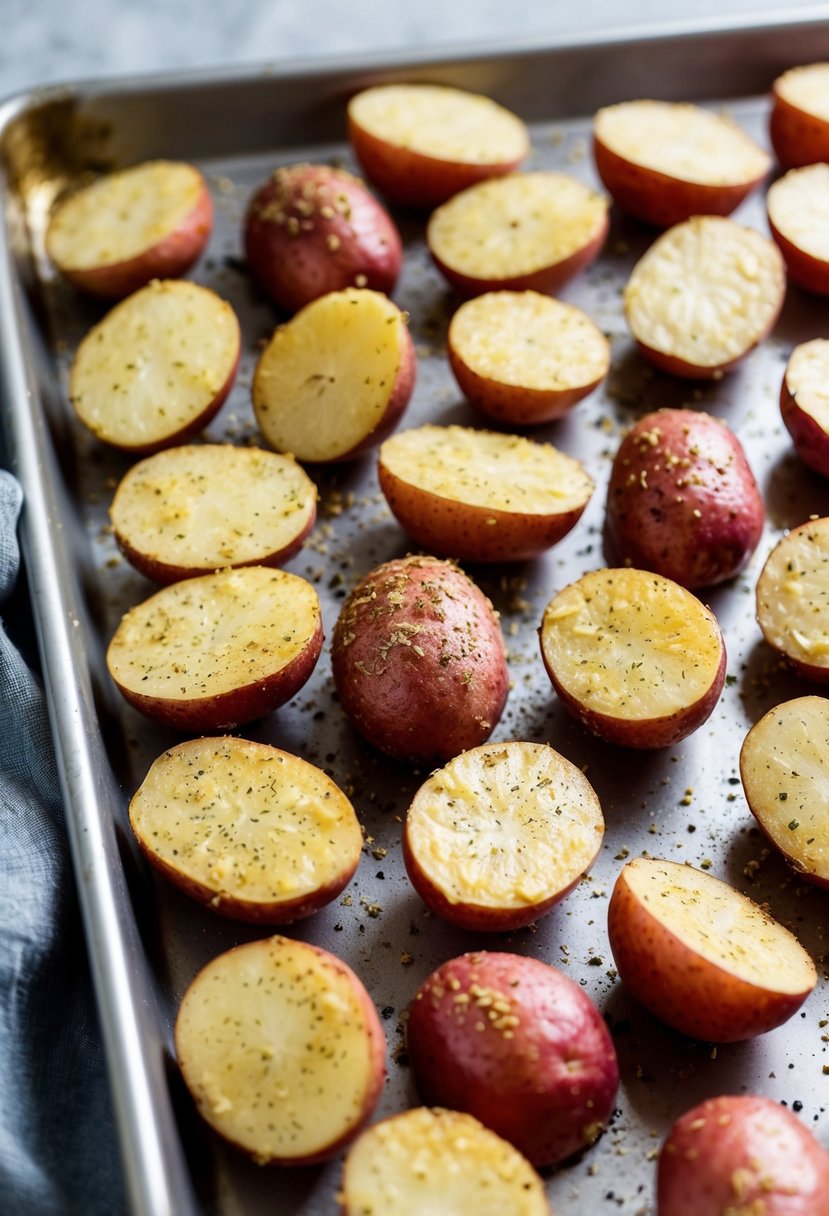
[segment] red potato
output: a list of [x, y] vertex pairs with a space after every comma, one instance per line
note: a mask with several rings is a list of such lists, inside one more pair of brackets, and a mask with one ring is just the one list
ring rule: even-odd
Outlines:
[[593, 152], [599, 176], [621, 210], [656, 227], [668, 227], [700, 214], [729, 215], [761, 182], [770, 169], [770, 157], [732, 120], [696, 105], [652, 100], [635, 100], [604, 107], [595, 116], [593, 130]]
[[792, 170], [771, 185], [767, 194], [767, 208], [770, 231], [783, 256], [790, 279], [808, 291], [829, 296], [829, 240], [826, 235], [827, 219], [829, 215], [829, 164], [819, 163]]
[[213, 222], [213, 203], [203, 175], [191, 164], [155, 160], [103, 177], [60, 201], [49, 222], [46, 235], [46, 250], [58, 270], [80, 290], [105, 298], [121, 299], [156, 279], [171, 279], [183, 275], [199, 257], [210, 238]]
[[724, 217], [695, 217], [664, 232], [636, 264], [624, 292], [625, 318], [642, 354], [657, 367], [676, 376], [704, 379], [717, 378], [738, 364], [772, 330], [784, 301], [786, 282], [784, 262], [775, 244], [754, 230], [745, 228]]
[[542, 1181], [527, 1161], [513, 1147], [469, 1115], [457, 1111], [420, 1107], [395, 1115], [362, 1132], [348, 1152], [344, 1165], [340, 1197], [342, 1216], [425, 1216], [428, 1212], [465, 1213], [483, 1216], [551, 1216]]
[[462, 928], [480, 931], [509, 931], [535, 922], [566, 896], [591, 867], [601, 846], [604, 824], [600, 802], [582, 771], [547, 745], [514, 741], [472, 748], [432, 774], [416, 793], [407, 813], [403, 838], [403, 856], [409, 878], [421, 898], [438, 916]]
[[658, 1216], [778, 1216], [829, 1216], [829, 1155], [797, 1117], [774, 1100], [758, 1095], [712, 1097], [685, 1113], [673, 1126], [662, 1147], [658, 1164]]
[[761, 572], [756, 589], [757, 620], [766, 642], [802, 675], [821, 684], [829, 681], [829, 517], [808, 522], [787, 533], [771, 551]]
[[772, 84], [772, 107], [770, 117], [770, 134], [771, 142], [780, 164], [786, 169], [829, 160], [829, 63], [815, 63], [794, 67], [780, 75]]
[[246, 255], [251, 274], [270, 298], [291, 313], [327, 293], [357, 286], [387, 293], [393, 290], [402, 266], [402, 245], [399, 232], [387, 212], [359, 179], [342, 169], [306, 163], [279, 167], [250, 199], [244, 222], [244, 239]]
[[507, 174], [516, 169], [529, 153], [529, 136], [524, 122], [489, 98], [447, 85], [415, 84], [378, 85], [352, 96], [347, 111], [349, 140], [368, 180], [388, 199], [399, 204], [421, 208], [433, 208], [461, 190], [483, 180]]
[[129, 804], [130, 823], [143, 853], [165, 878], [190, 896], [224, 916], [257, 923], [287, 924], [310, 915], [336, 898], [354, 876], [364, 840], [351, 802], [325, 773], [300, 758], [271, 746], [233, 737], [191, 739], [172, 748], [155, 760]]
[[136, 464], [122, 477], [109, 510], [115, 539], [128, 560], [148, 578], [164, 584], [226, 568], [253, 565], [281, 565], [299, 550], [316, 522], [317, 487], [292, 458], [254, 448], [207, 444], [167, 449]]
[[646, 415], [631, 428], [616, 453], [608, 487], [605, 540], [609, 561], [658, 572], [692, 590], [732, 579], [746, 566], [762, 537], [764, 522], [763, 500], [739, 440], [725, 425], [707, 414], [688, 409], [665, 409]]
[[807, 466], [823, 476], [829, 477], [829, 339], [816, 339], [796, 345], [788, 361], [781, 386], [780, 402], [781, 414], [799, 457]]
[[416, 357], [404, 314], [381, 292], [352, 288], [315, 299], [276, 331], [260, 357], [253, 380], [253, 404], [257, 420], [266, 441], [279, 451], [289, 452], [304, 462], [327, 462], [352, 459], [379, 443], [397, 424], [410, 400], [416, 377]]
[[616, 966], [627, 990], [654, 1015], [682, 1034], [712, 1042], [736, 1042], [767, 1032], [791, 1018], [815, 986], [817, 977], [813, 962], [794, 936], [742, 893], [708, 873], [685, 864], [642, 857], [626, 864], [617, 879], [608, 910], [608, 934]]
[[126, 700], [145, 715], [175, 729], [191, 733], [224, 730], [262, 716], [288, 701], [309, 679], [323, 646], [319, 599], [312, 585], [296, 575], [264, 567], [252, 566], [189, 579], [167, 586], [125, 613], [108, 647], [106, 659], [110, 675]]
[[572, 176], [558, 172], [538, 171], [512, 174], [473, 186], [452, 197], [432, 214], [427, 225], [427, 244], [437, 267], [460, 296], [468, 297], [495, 290], [532, 290], [553, 294], [597, 257], [609, 232], [608, 200]]
[[425, 1102], [468, 1112], [516, 1147], [536, 1166], [557, 1165], [596, 1142], [613, 1111], [619, 1079], [616, 1051], [604, 1021], [586, 994], [559, 970], [536, 959], [505, 953], [475, 952], [447, 961], [424, 982], [410, 1008], [407, 1029], [409, 1054], [418, 1092]]
[[595, 485], [581, 463], [552, 447], [523, 437], [460, 427], [425, 426], [400, 432], [383, 443], [378, 458], [378, 481], [391, 509], [405, 531], [423, 549], [442, 556], [478, 562], [520, 561], [535, 557], [564, 537], [577, 524], [592, 494]]
[[398, 759], [414, 761], [446, 760], [485, 741], [498, 723], [506, 701], [509, 681], [503, 639], [493, 606], [474, 583], [456, 566], [427, 556], [392, 560], [371, 571], [355, 588], [343, 605], [332, 639], [332, 665], [334, 681], [345, 714], [358, 731], [376, 748]]
[[243, 944], [217, 957], [199, 972], [182, 998], [175, 1024], [175, 1050], [182, 1075], [202, 1117], [221, 1136], [260, 1164], [305, 1165], [328, 1160], [348, 1144], [370, 1117], [380, 1095], [385, 1075], [385, 1040], [377, 1012], [359, 978], [335, 955], [304, 942], [276, 936]]
[[610, 343], [582, 310], [534, 291], [519, 292], [490, 292], [467, 301], [456, 310], [448, 330], [448, 355], [451, 368], [463, 393], [480, 411], [500, 421], [520, 426], [542, 423], [560, 418], [597, 387], [610, 369]]
[[69, 397], [76, 414], [99, 440], [131, 453], [149, 454], [186, 441], [204, 429], [221, 407], [233, 387], [241, 352], [240, 326], [232, 307], [211, 290], [183, 280], [161, 281], [157, 279], [114, 307], [81, 341], [70, 368]]
[[663, 576], [631, 568], [597, 570], [587, 574], [558, 593], [546, 607], [540, 631], [542, 657], [552, 684], [567, 710], [590, 731], [609, 742], [628, 747], [648, 749], [669, 746], [688, 736], [708, 719], [721, 694], [725, 679], [726, 652], [721, 630], [712, 612], [685, 588]]

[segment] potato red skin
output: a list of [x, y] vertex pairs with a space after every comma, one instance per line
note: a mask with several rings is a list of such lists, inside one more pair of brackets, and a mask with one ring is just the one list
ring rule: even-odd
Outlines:
[[786, 237], [774, 224], [769, 215], [768, 220], [770, 233], [781, 252], [790, 280], [805, 290], [820, 295], [829, 295], [829, 263], [805, 251]]
[[515, 385], [485, 378], [463, 362], [453, 347], [450, 330], [447, 351], [450, 367], [464, 396], [481, 412], [500, 422], [518, 426], [533, 426], [555, 420], [563, 416], [597, 388], [606, 375], [606, 370], [593, 381], [567, 389], [537, 389], [522, 385]]
[[782, 419], [791, 437], [796, 451], [803, 463], [822, 476], [829, 477], [829, 434], [812, 415], [802, 408], [789, 388], [785, 374], [781, 387], [780, 406]]
[[250, 271], [262, 288], [280, 306], [292, 313], [326, 293], [357, 285], [389, 294], [395, 286], [402, 264], [402, 242], [391, 217], [357, 177], [325, 165], [301, 164], [277, 169], [255, 193], [248, 206], [244, 224], [245, 251]]
[[693, 1108], [676, 1121], [663, 1146], [658, 1160], [658, 1216], [722, 1216], [724, 1212], [745, 1213], [762, 1212], [763, 1216], [829, 1216], [829, 1155], [793, 1113], [769, 1098], [757, 1095], [714, 1097]]
[[605, 541], [609, 564], [652, 570], [692, 590], [731, 580], [747, 565], [763, 534], [764, 503], [740, 442], [728, 428], [708, 414], [682, 409], [664, 409], [644, 416], [628, 433], [615, 456], [608, 488]]
[[370, 573], [354, 590], [344, 604], [332, 638], [332, 664], [334, 680], [344, 712], [358, 731], [379, 750], [400, 760], [446, 760], [486, 740], [498, 722], [506, 702], [508, 677], [503, 639], [494, 610], [479, 588], [456, 566], [431, 557], [410, 557], [385, 563]]
[[777, 89], [772, 88], [773, 101], [769, 125], [770, 140], [780, 165], [786, 169], [805, 166], [809, 164], [829, 161], [829, 123], [814, 115], [802, 110], [780, 96]]
[[407, 1032], [410, 1061], [422, 1101], [468, 1112], [515, 1146], [536, 1166], [555, 1165], [593, 1144], [612, 1113], [619, 1080], [618, 1065], [613, 1043], [604, 1021], [584, 991], [555, 968], [538, 960], [506, 953], [480, 952], [457, 957], [444, 964], [425, 981], [411, 1006]]

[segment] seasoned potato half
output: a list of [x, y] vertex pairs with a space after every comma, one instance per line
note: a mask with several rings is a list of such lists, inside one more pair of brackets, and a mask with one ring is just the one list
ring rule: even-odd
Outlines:
[[109, 511], [115, 538], [123, 553], [138, 570], [158, 583], [167, 583], [229, 567], [252, 565], [281, 565], [297, 552], [313, 527], [316, 517], [317, 487], [291, 457], [254, 448], [206, 444], [169, 449], [149, 457], [130, 468], [118, 486]]
[[253, 382], [253, 405], [262, 434], [274, 448], [308, 462], [328, 462], [354, 458], [376, 444], [395, 427], [409, 401], [416, 377], [416, 359], [405, 316], [384, 294], [362, 288], [329, 293], [303, 308], [293, 319], [278, 328], [259, 359]]
[[517, 561], [531, 558], [558, 542], [579, 521], [595, 486], [581, 463], [550, 446], [519, 436], [459, 427], [425, 426], [400, 432], [384, 442], [379, 452], [378, 473], [381, 489], [400, 524], [421, 547], [438, 555], [479, 562]]
[[518, 1151], [467, 1113], [436, 1108], [420, 1107], [392, 1116], [363, 1132], [349, 1150], [344, 1165], [340, 1199], [343, 1216], [417, 1216], [440, 1211], [488, 1216], [552, 1216], [541, 1178]]
[[604, 107], [596, 113], [593, 128], [593, 147], [597, 170], [606, 188], [623, 211], [657, 227], [667, 227], [700, 214], [728, 215], [760, 183], [770, 168], [770, 158], [741, 127], [726, 117], [692, 104], [650, 100], [634, 100]]
[[598, 386], [610, 368], [610, 343], [588, 316], [578, 308], [533, 291], [501, 292], [487, 293], [462, 303], [451, 320], [448, 333], [449, 363], [461, 389], [472, 404], [494, 419], [516, 425], [530, 425], [558, 419]]
[[814, 63], [791, 68], [776, 79], [772, 87], [772, 108], [770, 118], [770, 135], [773, 148], [781, 165], [785, 168], [797, 167], [812, 163], [829, 161], [829, 63]]
[[627, 323], [642, 353], [657, 367], [674, 375], [692, 378], [714, 378], [731, 369], [771, 331], [783, 304], [786, 282], [784, 262], [775, 244], [759, 233], [720, 216], [695, 217], [664, 232], [636, 264], [624, 292], [624, 309]]
[[278, 168], [254, 193], [244, 218], [244, 241], [249, 270], [266, 294], [285, 310], [293, 313], [324, 294], [356, 286], [389, 293], [394, 287], [402, 266], [402, 246], [399, 233], [389, 214], [359, 179], [344, 170], [325, 165], [303, 163]]
[[482, 931], [506, 931], [532, 923], [567, 895], [593, 864], [601, 845], [605, 825], [599, 800], [583, 772], [548, 745], [514, 741], [472, 748], [432, 774], [417, 792], [407, 814], [403, 839], [403, 854], [408, 875], [424, 902], [443, 919], [467, 929]]
[[545, 610], [540, 632], [542, 655], [548, 674], [566, 709], [588, 729], [609, 742], [633, 748], [654, 748], [672, 745], [703, 724], [718, 701], [724, 683], [726, 655], [722, 633], [712, 612], [688, 590], [662, 576], [632, 568], [591, 571], [556, 594]]
[[252, 566], [189, 579], [167, 586], [125, 613], [107, 650], [107, 663], [111, 677], [129, 703], [144, 714], [171, 727], [188, 732], [223, 730], [264, 715], [290, 699], [309, 678], [320, 654], [322, 639], [320, 604], [313, 586], [298, 576], [264, 567]]
[[434, 211], [427, 225], [427, 243], [435, 263], [459, 295], [467, 297], [498, 289], [517, 290], [529, 289], [553, 294], [598, 256], [608, 231], [608, 200], [572, 176], [550, 170], [512, 174], [473, 186], [456, 195]]
[[781, 251], [791, 280], [808, 291], [829, 296], [829, 238], [827, 234], [827, 221], [829, 217], [829, 164], [817, 163], [790, 171], [771, 185], [767, 194], [767, 208], [770, 231]]
[[417, 1091], [424, 1102], [467, 1112], [515, 1146], [534, 1166], [553, 1166], [586, 1149], [598, 1139], [612, 1113], [620, 1076], [614, 1045], [602, 1016], [582, 989], [555, 967], [529, 956], [481, 951], [452, 958], [427, 977], [410, 1007], [407, 1028], [408, 1049]]
[[796, 346], [790, 356], [781, 385], [780, 404], [782, 418], [791, 436], [796, 451], [803, 462], [822, 476], [829, 477], [829, 339], [815, 339]]
[[81, 290], [106, 298], [123, 298], [156, 278], [175, 278], [185, 273], [201, 254], [210, 236], [213, 222], [213, 205], [205, 180], [197, 168], [182, 162], [153, 161], [110, 174], [62, 199], [51, 216], [46, 235], [46, 249], [52, 261], [65, 277]]
[[232, 307], [211, 290], [184, 280], [155, 280], [114, 307], [81, 341], [70, 368], [69, 396], [77, 416], [102, 442], [130, 452], [149, 453], [183, 442], [201, 431], [217, 413], [233, 386], [241, 351], [240, 327]]
[[608, 936], [619, 975], [629, 992], [657, 1017], [683, 1034], [708, 1041], [731, 1042], [750, 1038], [779, 1026], [796, 1012], [817, 983], [813, 961], [794, 936], [745, 895], [714, 876], [688, 865], [651, 858], [638, 858], [624, 866], [616, 882], [608, 910]]
[[392, 202], [431, 209], [455, 193], [482, 180], [503, 175], [517, 168], [529, 152], [529, 138], [526, 126], [517, 116], [486, 97], [446, 85], [416, 84], [379, 85], [354, 95], [348, 105], [348, 134], [355, 153], [369, 181]]
[[241, 945], [217, 957], [199, 972], [184, 995], [175, 1023], [175, 1049], [182, 1075], [201, 1115], [217, 1132], [260, 1164], [304, 1165], [329, 1159], [351, 1140], [369, 1118], [382, 1089], [385, 1067], [385, 1042], [378, 1015], [360, 980], [345, 963], [320, 947], [276, 936]]
[[337, 897], [353, 876], [360, 858], [362, 834], [351, 802], [325, 773], [300, 758], [269, 745], [232, 737], [192, 739], [168, 750], [154, 762], [130, 803], [129, 818], [139, 845], [152, 864], [177, 887], [222, 915], [248, 921], [283, 925], [307, 916]]
[[756, 591], [757, 620], [766, 642], [784, 657], [805, 677], [823, 683], [829, 681], [829, 517], [805, 523], [786, 534], [771, 551], [758, 580]]

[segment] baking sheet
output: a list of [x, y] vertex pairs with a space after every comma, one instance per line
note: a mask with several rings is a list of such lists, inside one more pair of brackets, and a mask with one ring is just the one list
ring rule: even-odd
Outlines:
[[[362, 743], [344, 720], [333, 697], [327, 644], [314, 676], [289, 706], [238, 733], [295, 751], [326, 769], [350, 795], [367, 834], [358, 875], [338, 902], [287, 932], [331, 949], [356, 969], [380, 1009], [389, 1045], [389, 1078], [377, 1115], [392, 1113], [417, 1100], [405, 1060], [404, 1011], [420, 983], [438, 963], [466, 949], [485, 947], [530, 954], [559, 965], [590, 994], [609, 1022], [620, 1058], [622, 1085], [610, 1130], [586, 1156], [548, 1177], [557, 1216], [606, 1210], [637, 1216], [652, 1210], [654, 1155], [673, 1118], [706, 1095], [759, 1091], [790, 1105], [825, 1140], [829, 1091], [824, 928], [827, 895], [799, 881], [764, 844], [744, 803], [737, 754], [748, 727], [772, 705], [814, 688], [778, 667], [754, 623], [753, 587], [765, 556], [785, 528], [829, 512], [829, 487], [795, 459], [776, 404], [783, 368], [795, 342], [829, 334], [829, 304], [791, 289], [776, 332], [739, 370], [718, 383], [695, 385], [652, 372], [635, 354], [621, 315], [620, 289], [651, 235], [616, 215], [604, 254], [561, 297], [586, 309], [612, 341], [613, 363], [607, 383], [565, 419], [532, 432], [583, 460], [598, 484], [590, 505], [572, 534], [541, 559], [514, 567], [467, 567], [501, 611], [513, 680], [506, 712], [492, 738], [545, 740], [585, 769], [601, 800], [608, 828], [601, 854], [587, 880], [535, 928], [489, 937], [452, 929], [429, 915], [408, 884], [399, 851], [401, 819], [425, 772], [386, 760]], [[180, 995], [198, 968], [222, 950], [263, 932], [222, 920], [170, 889], [137, 858], [126, 819], [127, 801], [155, 757], [177, 739], [123, 706], [106, 675], [102, 654], [122, 612], [154, 589], [119, 558], [108, 529], [107, 504], [130, 460], [96, 443], [73, 418], [66, 399], [66, 368], [77, 341], [104, 312], [55, 279], [42, 254], [43, 217], [57, 188], [85, 172], [154, 155], [185, 156], [204, 169], [216, 203], [217, 223], [209, 250], [192, 277], [215, 288], [235, 306], [242, 323], [245, 351], [236, 387], [206, 436], [243, 443], [257, 436], [248, 397], [257, 352], [280, 318], [251, 284], [241, 257], [240, 220], [248, 195], [276, 165], [307, 158], [355, 165], [342, 138], [344, 97], [371, 79], [442, 79], [491, 93], [533, 121], [530, 167], [560, 168], [596, 185], [588, 147], [589, 116], [598, 104], [639, 94], [696, 97], [727, 110], [764, 144], [768, 109], [762, 93], [777, 73], [794, 62], [829, 56], [829, 25], [792, 22], [779, 28], [605, 40], [390, 64], [303, 65], [254, 73], [75, 87], [5, 107], [5, 273], [0, 281], [4, 404], [15, 464], [27, 494], [24, 539], [126, 1163], [133, 1212], [326, 1216], [335, 1211], [339, 1161], [320, 1169], [262, 1170], [223, 1146], [196, 1117], [171, 1061], [171, 1027]], [[725, 418], [743, 442], [767, 504], [765, 537], [744, 576], [706, 596], [723, 626], [729, 656], [727, 689], [709, 722], [680, 746], [657, 753], [625, 752], [594, 740], [563, 713], [542, 667], [536, 633], [545, 604], [562, 585], [603, 564], [601, 537], [607, 474], [623, 429], [643, 413], [663, 405], [689, 405]], [[794, 930], [817, 962], [822, 980], [795, 1020], [756, 1041], [716, 1048], [672, 1034], [626, 997], [613, 969], [605, 928], [608, 896], [623, 860], [643, 852], [704, 866], [748, 893]], [[379, 492], [371, 456], [340, 468], [319, 472], [320, 520], [308, 545], [286, 567], [310, 579], [319, 590], [328, 639], [346, 591], [370, 568], [409, 549]], [[459, 394], [445, 362], [445, 332], [455, 302], [423, 250], [421, 218], [397, 214], [406, 244], [405, 270], [394, 298], [409, 311], [419, 362], [418, 385], [403, 426], [428, 422], [485, 425]], [[745, 203], [734, 217], [766, 231], [761, 196]]]

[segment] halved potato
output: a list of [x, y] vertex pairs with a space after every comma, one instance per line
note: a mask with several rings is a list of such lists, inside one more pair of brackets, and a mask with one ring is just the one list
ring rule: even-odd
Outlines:
[[662, 234], [636, 264], [624, 292], [625, 318], [641, 351], [655, 366], [674, 375], [692, 378], [715, 378], [734, 367], [772, 330], [784, 301], [786, 281], [784, 262], [775, 244], [759, 233], [720, 216], [694, 217]]
[[405, 315], [383, 293], [357, 288], [331, 293], [313, 301], [277, 330], [258, 361], [253, 382], [253, 406], [263, 436], [278, 451], [289, 452], [304, 462], [328, 462], [354, 458], [376, 444], [396, 426], [411, 397], [416, 375], [416, 358]]
[[541, 1179], [526, 1159], [514, 1147], [466, 1113], [438, 1108], [418, 1107], [393, 1116], [364, 1131], [349, 1150], [345, 1161], [340, 1198], [343, 1216], [424, 1216], [429, 1212], [466, 1213], [483, 1216], [552, 1216]]
[[529, 289], [553, 294], [598, 256], [606, 237], [609, 223], [607, 199], [571, 175], [549, 171], [512, 174], [475, 185], [457, 194], [433, 212], [427, 227], [427, 243], [436, 265], [460, 296], [467, 297], [498, 289], [519, 290]]
[[780, 402], [781, 414], [799, 457], [808, 466], [823, 476], [829, 477], [829, 339], [815, 339], [795, 346], [786, 367], [781, 387]]
[[427, 551], [461, 560], [488, 562], [524, 560], [538, 555], [561, 539], [579, 520], [595, 486], [582, 464], [551, 446], [522, 437], [461, 427], [425, 426], [403, 431], [385, 441], [379, 452], [378, 471], [380, 486], [394, 515], [409, 535]]
[[129, 452], [150, 453], [190, 439], [208, 424], [231, 392], [241, 353], [240, 325], [231, 306], [211, 290], [185, 280], [155, 280], [114, 307], [81, 341], [70, 368], [69, 397], [77, 416], [101, 441]]
[[771, 234], [781, 250], [790, 278], [804, 289], [823, 295], [829, 294], [829, 239], [826, 234], [829, 223], [829, 164], [817, 163], [790, 171], [771, 185], [767, 194], [768, 217]]
[[81, 290], [106, 298], [123, 298], [156, 278], [175, 278], [185, 273], [201, 254], [212, 232], [213, 204], [203, 175], [190, 163], [163, 161], [148, 162], [105, 176], [60, 201], [49, 222], [46, 235], [46, 251], [61, 273]]
[[129, 561], [147, 577], [163, 584], [229, 567], [252, 565], [281, 565], [297, 552], [315, 524], [317, 487], [292, 457], [253, 448], [206, 444], [181, 447], [160, 452], [131, 467], [118, 486], [110, 510], [115, 539]]
[[718, 701], [725, 680], [726, 652], [721, 630], [712, 612], [687, 589], [662, 576], [631, 568], [591, 571], [559, 592], [546, 607], [540, 631], [542, 656], [551, 680], [566, 709], [595, 734], [610, 742], [636, 749], [671, 746], [704, 723]]
[[778, 542], [767, 558], [756, 587], [756, 606], [758, 623], [767, 643], [782, 655], [804, 676], [822, 683], [829, 681], [829, 517], [810, 521], [793, 529]]
[[508, 931], [534, 922], [568, 894], [590, 868], [600, 849], [604, 830], [603, 812], [596, 794], [582, 771], [548, 745], [512, 741], [481, 746], [463, 753], [432, 774], [418, 790], [408, 810], [403, 837], [403, 855], [409, 878], [424, 902], [443, 919], [472, 931]]
[[772, 84], [772, 108], [770, 118], [770, 139], [780, 164], [786, 169], [813, 163], [829, 161], [829, 63], [814, 63], [794, 67], [781, 74]]
[[353, 1138], [370, 1116], [383, 1087], [385, 1040], [377, 1012], [359, 978], [344, 962], [322, 949], [301, 941], [276, 936], [241, 945], [215, 958], [197, 974], [182, 998], [175, 1025], [175, 1051], [185, 1082], [203, 1118], [221, 1135], [260, 1164], [305, 1165], [329, 1159]]
[[247, 921], [286, 924], [312, 914], [336, 898], [353, 876], [360, 858], [363, 834], [349, 799], [325, 773], [303, 759], [269, 745], [232, 737], [190, 740], [171, 748], [155, 760], [129, 805], [130, 822], [143, 853], [168, 880], [194, 898], [222, 915]]
[[618, 877], [608, 909], [608, 936], [616, 965], [627, 990], [656, 1016], [685, 1035], [713, 1042], [735, 1042], [774, 1029], [795, 1014], [818, 980], [813, 962], [793, 934], [742, 893], [712, 875], [686, 864], [642, 857], [626, 864]]
[[517, 425], [542, 423], [559, 418], [598, 386], [610, 368], [610, 343], [588, 316], [578, 308], [533, 291], [512, 292], [489, 292], [465, 302], [455, 312], [448, 330], [448, 354], [450, 365], [462, 391], [472, 404], [495, 419]]
[[604, 184], [620, 208], [636, 218], [659, 227], [667, 227], [699, 214], [729, 215], [750, 192], [758, 186], [770, 168], [770, 158], [740, 126], [724, 116], [692, 104], [650, 100], [635, 100], [604, 107], [596, 113], [593, 128], [593, 146], [597, 170]]
[[348, 104], [348, 135], [355, 153], [368, 179], [391, 201], [428, 209], [441, 203], [455, 193], [482, 180], [503, 175], [517, 168], [529, 152], [529, 137], [525, 124], [516, 116], [487, 97], [449, 86], [416, 83], [379, 85], [356, 94]]
[[290, 699], [309, 678], [322, 648], [322, 629], [319, 599], [311, 584], [296, 575], [258, 565], [189, 579], [167, 586], [125, 613], [109, 645], [106, 657], [110, 675], [127, 701], [144, 714], [173, 728], [190, 732], [222, 730], [262, 716]]

